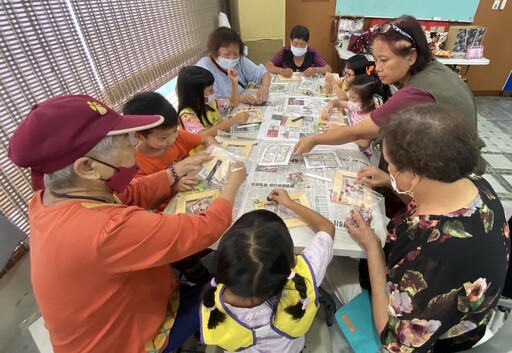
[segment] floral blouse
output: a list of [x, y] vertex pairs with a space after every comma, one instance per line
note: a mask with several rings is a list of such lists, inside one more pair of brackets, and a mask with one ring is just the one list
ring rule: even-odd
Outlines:
[[448, 353], [467, 349], [472, 346], [483, 336], [493, 308], [501, 293], [506, 275], [510, 247], [509, 228], [504, 215], [503, 207], [489, 184], [482, 178], [470, 177], [480, 192], [469, 207], [444, 215], [425, 215], [415, 216], [416, 205], [412, 202], [389, 223], [385, 251], [387, 260], [387, 289], [389, 297], [388, 310], [389, 320], [381, 335], [382, 346], [391, 352], [411, 352]]

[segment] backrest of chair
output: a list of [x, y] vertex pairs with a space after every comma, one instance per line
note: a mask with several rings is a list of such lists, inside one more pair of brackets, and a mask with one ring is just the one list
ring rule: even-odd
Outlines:
[[490, 339], [483, 343], [477, 346], [465, 351], [459, 353], [512, 353], [511, 336], [512, 338], [512, 314], [510, 314], [505, 322], [501, 328]]

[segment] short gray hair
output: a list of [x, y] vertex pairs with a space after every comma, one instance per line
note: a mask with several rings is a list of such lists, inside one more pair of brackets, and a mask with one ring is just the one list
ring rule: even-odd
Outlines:
[[[44, 179], [45, 188], [50, 190], [66, 188], [75, 186], [77, 179], [73, 164], [71, 164], [61, 169], [51, 173], [45, 174]], [[86, 155], [102, 160], [107, 156], [111, 155], [113, 151], [119, 147], [119, 137], [125, 137], [124, 133], [123, 135], [107, 136], [101, 140], [98, 144], [89, 151]]]

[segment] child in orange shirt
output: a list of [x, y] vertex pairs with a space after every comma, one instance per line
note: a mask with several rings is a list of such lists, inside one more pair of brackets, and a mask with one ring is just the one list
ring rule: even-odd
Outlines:
[[[218, 142], [212, 137], [207, 135], [193, 134], [179, 128], [177, 112], [170, 102], [160, 94], [155, 92], [143, 92], [136, 95], [127, 102], [123, 107], [123, 114], [154, 115], [160, 115], [164, 117], [164, 122], [160, 125], [154, 128], [142, 131], [135, 132], [134, 136], [139, 141], [136, 147], [136, 160], [140, 169], [135, 177], [139, 177], [152, 174], [168, 168], [174, 163], [178, 162], [188, 157], [191, 150], [195, 149], [200, 145], [210, 145]], [[197, 178], [193, 176], [185, 176], [180, 177], [178, 182], [173, 185], [173, 191], [178, 192], [191, 190], [197, 182]]]
[[[216, 144], [216, 139], [211, 136], [191, 133], [179, 128], [177, 112], [169, 101], [157, 92], [143, 92], [136, 95], [123, 106], [123, 114], [148, 115], [161, 115], [165, 119], [162, 124], [154, 128], [135, 132], [134, 137], [138, 139], [135, 155], [139, 170], [135, 177], [139, 177], [152, 174], [168, 168], [175, 163], [181, 161], [189, 156], [190, 151], [202, 144], [207, 145]], [[174, 268], [184, 274], [188, 281], [198, 284], [201, 284], [209, 280], [210, 276], [209, 272], [199, 259], [210, 251], [208, 250], [195, 254], [173, 264]], [[178, 178], [172, 187], [173, 195], [178, 192], [192, 190], [198, 180], [195, 176], [178, 176]], [[156, 210], [162, 212], [168, 200]]]

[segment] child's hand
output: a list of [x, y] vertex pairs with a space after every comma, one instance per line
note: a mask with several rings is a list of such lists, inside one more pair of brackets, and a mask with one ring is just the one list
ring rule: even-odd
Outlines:
[[292, 77], [293, 73], [293, 70], [289, 68], [283, 68], [282, 70], [281, 68], [280, 74], [285, 77], [288, 78]]
[[333, 92], [333, 88], [332, 84], [325, 82], [324, 89], [325, 89], [325, 93], [328, 95], [332, 94]]
[[184, 176], [176, 183], [172, 185], [172, 189], [176, 192], [181, 192], [188, 191], [192, 190], [197, 183], [198, 179], [197, 177], [193, 176]]
[[247, 112], [242, 112], [235, 115], [230, 119], [236, 124], [239, 124], [246, 123], [248, 120], [250, 116], [250, 113], [246, 111]]
[[329, 120], [331, 115], [334, 108], [334, 106], [333, 101], [330, 101], [327, 106], [320, 111], [320, 118], [323, 120]]
[[330, 72], [326, 72], [325, 75], [325, 83], [326, 85], [330, 85], [332, 87], [337, 84], [335, 77]]
[[215, 137], [208, 135], [202, 135], [202, 144], [203, 144], [208, 147], [209, 146], [213, 145], [217, 145], [217, 139], [216, 141]]
[[324, 132], [327, 132], [337, 128], [340, 128], [341, 126], [333, 122], [322, 122], [322, 124], [324, 128]]
[[[227, 183], [231, 184], [240, 185], [246, 180], [247, 175], [247, 171], [244, 164], [240, 162], [234, 165], [230, 165], [230, 170]], [[234, 170], [232, 169], [237, 168]]]
[[277, 203], [283, 205], [281, 206], [289, 207], [286, 205], [288, 205], [292, 202], [293, 202], [290, 197], [286, 190], [280, 188], [276, 188], [269, 194], [268, 198]]
[[241, 103], [252, 105], [255, 105], [256, 103], [256, 98], [250, 94], [246, 93], [246, 94], [241, 95], [239, 99]]
[[228, 71], [228, 77], [232, 83], [238, 83], [238, 74], [237, 70], [236, 70], [232, 68], [228, 68], [227, 73]]

